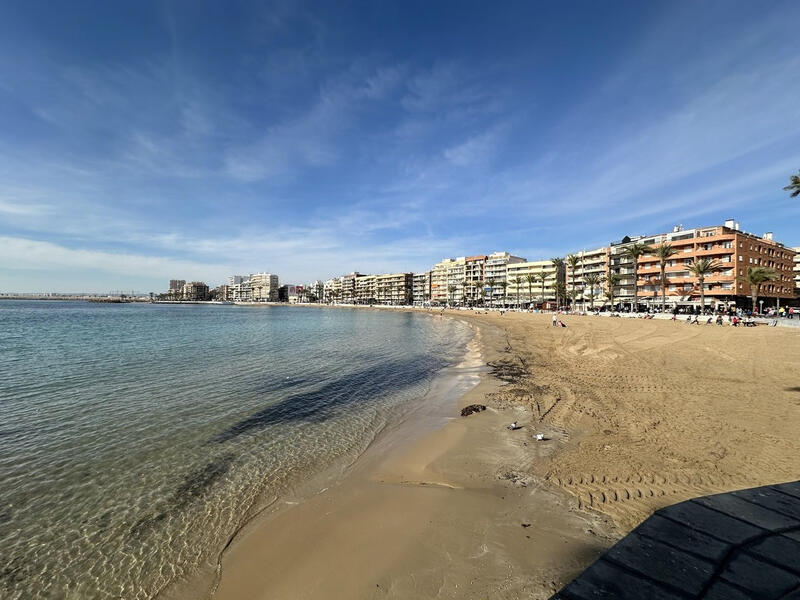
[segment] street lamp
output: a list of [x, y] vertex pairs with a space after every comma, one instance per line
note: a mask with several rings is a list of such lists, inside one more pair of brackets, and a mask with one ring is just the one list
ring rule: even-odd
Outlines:
[[759, 314], [763, 314], [763, 306], [764, 300], [762, 299], [760, 300], [759, 301], [760, 308], [759, 310]]

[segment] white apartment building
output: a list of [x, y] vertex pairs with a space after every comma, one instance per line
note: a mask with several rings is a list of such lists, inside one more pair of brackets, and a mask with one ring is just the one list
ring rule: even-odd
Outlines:
[[[524, 258], [514, 256], [506, 252], [495, 252], [490, 254], [486, 257], [485, 270], [485, 277], [487, 298], [487, 302], [492, 305], [502, 303], [504, 294], [503, 285], [506, 281], [508, 265], [525, 262]], [[492, 294], [490, 298], [488, 294]]]
[[456, 268], [457, 259], [453, 258], [446, 258], [433, 266], [431, 270], [431, 279], [430, 286], [431, 302], [441, 304], [445, 304], [450, 300], [450, 296], [448, 290], [449, 273], [451, 268]]
[[[609, 270], [609, 246], [594, 249], [575, 252], [570, 255], [578, 258], [579, 262], [576, 268], [570, 267], [568, 258], [565, 262], [566, 273], [565, 282], [569, 293], [575, 290], [577, 302], [589, 302], [591, 292], [585, 278], [589, 275], [596, 275], [607, 281]], [[600, 285], [594, 291], [595, 300], [601, 297]], [[605, 289], [605, 282], [601, 288]]]
[[265, 273], [250, 274], [249, 280], [251, 289], [251, 301], [256, 302], [277, 302], [279, 299], [279, 279], [277, 275]]
[[355, 281], [355, 285], [356, 303], [361, 304], [370, 304], [376, 301], [376, 275], [359, 275]]
[[418, 273], [413, 275], [412, 290], [412, 300], [414, 305], [421, 305], [427, 302], [430, 298], [430, 271], [423, 273]]
[[229, 299], [235, 302], [249, 302], [251, 299], [251, 287], [249, 277], [249, 275], [234, 275], [229, 277], [228, 291]]
[[794, 247], [790, 249], [796, 253], [793, 259], [793, 266], [794, 292], [796, 297], [800, 297], [800, 247]]
[[530, 261], [508, 264], [506, 277], [508, 282], [507, 295], [507, 302], [519, 306], [529, 304], [539, 305], [543, 303], [555, 303], [555, 291], [553, 287], [557, 282], [564, 282], [564, 270], [557, 269], [550, 259], [540, 261]]

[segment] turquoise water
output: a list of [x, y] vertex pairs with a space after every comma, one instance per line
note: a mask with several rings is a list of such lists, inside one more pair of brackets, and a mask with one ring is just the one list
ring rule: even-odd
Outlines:
[[416, 313], [308, 308], [0, 301], [0, 598], [152, 598], [214, 568], [225, 544], [247, 519], [316, 474], [343, 468], [364, 450], [379, 431], [425, 394], [438, 371], [459, 361], [472, 332], [463, 323]]

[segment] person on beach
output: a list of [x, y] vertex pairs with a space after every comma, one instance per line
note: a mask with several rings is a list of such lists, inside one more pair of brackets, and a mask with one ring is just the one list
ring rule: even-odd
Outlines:
[[552, 326], [555, 327], [558, 325], [558, 319], [556, 314], [553, 314], [552, 319]]

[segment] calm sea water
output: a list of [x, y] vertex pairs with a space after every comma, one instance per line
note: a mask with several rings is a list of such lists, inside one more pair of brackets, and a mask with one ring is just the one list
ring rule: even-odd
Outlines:
[[359, 455], [379, 431], [425, 394], [439, 370], [458, 361], [471, 334], [467, 325], [422, 314], [288, 307], [192, 306], [0, 301], [0, 598], [151, 598], [215, 566], [225, 543], [247, 519], [315, 474], [338, 469]]

